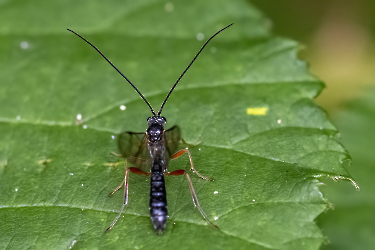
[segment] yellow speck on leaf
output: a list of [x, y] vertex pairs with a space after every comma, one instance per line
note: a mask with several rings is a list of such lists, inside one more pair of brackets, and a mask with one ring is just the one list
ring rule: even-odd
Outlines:
[[52, 161], [51, 159], [47, 159], [43, 160], [39, 160], [38, 163], [39, 164], [44, 164], [48, 163]]
[[247, 108], [247, 115], [264, 115], [262, 116], [266, 115], [266, 113], [268, 109], [267, 107], [262, 107], [260, 108]]

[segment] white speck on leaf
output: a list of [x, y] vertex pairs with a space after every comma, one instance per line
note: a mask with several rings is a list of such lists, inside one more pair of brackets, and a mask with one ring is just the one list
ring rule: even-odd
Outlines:
[[197, 40], [202, 41], [204, 38], [204, 34], [202, 33], [198, 33], [196, 37], [197, 37]]

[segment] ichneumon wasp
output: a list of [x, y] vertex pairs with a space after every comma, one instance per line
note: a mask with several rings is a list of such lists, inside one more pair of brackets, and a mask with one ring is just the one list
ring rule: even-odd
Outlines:
[[[129, 171], [136, 174], [150, 176], [151, 178], [150, 200], [149, 204], [150, 210], [150, 216], [153, 223], [154, 227], [158, 234], [162, 234], [165, 228], [168, 215], [166, 193], [164, 175], [185, 175], [188, 181], [190, 191], [194, 204], [199, 210], [204, 219], [212, 226], [218, 228], [208, 218], [200, 206], [189, 175], [186, 171], [182, 169], [168, 172], [168, 164], [169, 160], [178, 158], [187, 152], [191, 166], [191, 170], [201, 178], [207, 180], [214, 180], [203, 176], [196, 171], [194, 167], [191, 154], [187, 148], [174, 153], [177, 149], [179, 141], [182, 140], [179, 127], [175, 126], [165, 131], [166, 118], [160, 115], [168, 99], [178, 83], [208, 43], [218, 34], [232, 25], [232, 23], [211, 36], [201, 48], [174, 84], [166, 97], [157, 113], [153, 109], [145, 97], [119, 69], [95, 46], [87, 40], [75, 32], [69, 29], [68, 30], [82, 39], [99, 53], [138, 93], [151, 110], [152, 114], [147, 120], [148, 126], [146, 133], [141, 133], [125, 132], [119, 135], [119, 148], [122, 154], [120, 156], [125, 157], [125, 177], [121, 184], [113, 191], [108, 195], [111, 196], [124, 185], [124, 201], [120, 212], [111, 225], [107, 228], [106, 232], [112, 228], [116, 223], [128, 202], [128, 189]], [[127, 167], [127, 161], [138, 167]]]

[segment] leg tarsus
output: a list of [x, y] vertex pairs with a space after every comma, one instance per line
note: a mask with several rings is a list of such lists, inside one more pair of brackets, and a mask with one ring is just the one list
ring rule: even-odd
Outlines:
[[171, 159], [176, 159], [180, 157], [181, 156], [186, 153], [188, 154], [191, 166], [191, 170], [195, 173], [201, 178], [210, 181], [214, 181], [214, 179], [213, 178], [209, 178], [202, 175], [198, 173], [199, 172], [195, 170], [190, 151], [187, 148], [185, 149], [180, 150], [173, 155], [172, 155]]
[[186, 177], [188, 181], [189, 187], [193, 201], [194, 204], [198, 209], [205, 220], [213, 227], [217, 229], [219, 228], [211, 222], [208, 218], [207, 216], [204, 212], [200, 205], [197, 197], [195, 192], [189, 175], [186, 172]]
[[124, 178], [121, 184], [108, 195], [110, 197], [117, 191], [122, 187], [127, 179], [127, 171], [128, 173], [127, 164], [127, 160], [125, 160], [125, 173]]
[[124, 209], [128, 202], [128, 187], [129, 171], [127, 168], [127, 160], [125, 160], [125, 175], [124, 179], [119, 187], [117, 188], [112, 192], [108, 195], [110, 196], [117, 191], [124, 185], [124, 201], [121, 209], [119, 213], [115, 219], [111, 224], [106, 230], [106, 234], [109, 230], [113, 228], [117, 221], [120, 217]]
[[122, 187], [125, 182], [125, 177], [121, 184], [108, 195], [110, 197], [117, 191]]

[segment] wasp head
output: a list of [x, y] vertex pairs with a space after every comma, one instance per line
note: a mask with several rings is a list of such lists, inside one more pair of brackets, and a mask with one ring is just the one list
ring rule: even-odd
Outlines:
[[146, 131], [149, 142], [157, 142], [162, 140], [163, 139], [164, 127], [166, 123], [166, 118], [161, 116], [152, 116], [147, 119], [148, 125], [147, 131]]

